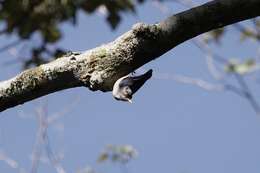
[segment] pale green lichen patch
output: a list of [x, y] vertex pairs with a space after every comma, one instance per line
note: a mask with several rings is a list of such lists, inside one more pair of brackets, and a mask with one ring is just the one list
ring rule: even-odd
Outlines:
[[44, 74], [42, 68], [38, 67], [36, 68], [27, 70], [17, 77], [15, 81], [12, 84], [14, 88], [18, 91], [21, 90], [19, 91], [28, 90], [26, 89], [30, 90], [33, 89], [39, 85], [42, 81], [44, 77]]
[[107, 50], [105, 48], [101, 48], [96, 54], [97, 57], [101, 58], [105, 58], [107, 55]]
[[[0, 97], [3, 98], [13, 97], [16, 96], [23, 95], [23, 93], [29, 93], [36, 89], [36, 88], [40, 86], [44, 76], [43, 74], [43, 70], [39, 67], [36, 68], [27, 70], [23, 72], [23, 73], [9, 81], [6, 83], [10, 86], [7, 88], [1, 88], [2, 90], [0, 93], [1, 96]], [[17, 100], [19, 100], [18, 98]]]

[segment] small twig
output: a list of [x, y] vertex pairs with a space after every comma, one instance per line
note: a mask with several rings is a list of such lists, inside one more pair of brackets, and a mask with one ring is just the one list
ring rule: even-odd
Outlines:
[[232, 92], [236, 94], [241, 97], [245, 97], [245, 94], [243, 90], [241, 90], [241, 89], [229, 84], [225, 84], [224, 86], [225, 90]]
[[49, 160], [55, 169], [56, 169], [57, 173], [66, 173], [65, 169], [63, 167], [60, 163], [58, 159], [55, 156], [50, 146], [49, 138], [48, 135], [46, 135], [45, 140], [45, 148], [47, 155], [49, 159]]
[[45, 114], [44, 110], [41, 108], [42, 109], [38, 109], [37, 114], [36, 113], [38, 120], [39, 126], [38, 128], [37, 135], [33, 151], [32, 158], [32, 162], [31, 173], [36, 173], [39, 165], [40, 158], [42, 154], [42, 149], [41, 147], [44, 142], [44, 139], [46, 135], [47, 131], [47, 124], [45, 122], [45, 117], [44, 119]]
[[208, 44], [203, 43], [203, 41], [199, 39], [195, 40], [197, 39], [193, 39], [192, 41], [194, 44], [195, 45], [203, 52], [208, 54], [212, 57], [213, 57], [215, 61], [219, 62], [220, 64], [224, 64], [228, 63], [228, 60], [218, 54], [214, 53], [209, 47], [209, 46], [206, 45]]
[[260, 114], [260, 107], [256, 100], [251, 92], [251, 91], [248, 86], [243, 77], [243, 76], [240, 75], [236, 73], [235, 74], [234, 73], [235, 77], [243, 90], [245, 94], [244, 95], [246, 96], [244, 96], [249, 102], [257, 114]]
[[214, 60], [220, 63], [220, 64], [224, 64], [228, 63], [228, 60], [227, 60], [223, 57], [213, 52], [206, 43], [205, 43], [199, 38], [192, 40], [192, 43], [203, 52], [206, 54], [206, 58], [208, 66], [209, 71], [214, 78], [218, 80], [223, 79], [223, 74], [219, 74], [221, 73], [217, 70], [217, 68], [214, 64]]
[[179, 82], [183, 82], [182, 83], [194, 85], [201, 88], [205, 90], [212, 91], [222, 91], [224, 90], [224, 86], [222, 85], [213, 84], [208, 82], [201, 79], [197, 79], [185, 76], [176, 75], [172, 77], [174, 78], [173, 79]]
[[48, 158], [50, 162], [53, 166], [56, 169], [57, 173], [66, 173], [65, 169], [62, 166], [59, 162], [58, 159], [56, 159], [51, 149], [49, 140], [47, 130], [49, 126], [49, 120], [48, 122], [46, 107], [45, 109], [41, 108], [42, 109], [39, 109], [37, 114], [38, 116], [38, 120], [39, 126], [36, 140], [33, 155], [33, 159], [31, 173], [36, 173], [38, 167], [42, 152], [42, 147], [44, 147], [47, 154]]
[[247, 33], [250, 32], [251, 36], [250, 38], [256, 38], [253, 40], [255, 40], [260, 43], [260, 32], [256, 31], [255, 31], [251, 28], [243, 26], [242, 24], [237, 23], [233, 25], [234, 27], [234, 28], [243, 33]]
[[17, 162], [11, 158], [6, 155], [3, 151], [0, 151], [0, 161], [4, 161], [6, 164], [12, 168], [17, 169], [19, 168], [19, 166], [18, 162]]
[[156, 73], [153, 78], [158, 79], [164, 79], [168, 80], [171, 79], [181, 83], [194, 85], [201, 88], [205, 90], [212, 91], [224, 91], [225, 87], [224, 85], [220, 84], [213, 84], [204, 80], [190, 77], [181, 75], [168, 74], [164, 73]]

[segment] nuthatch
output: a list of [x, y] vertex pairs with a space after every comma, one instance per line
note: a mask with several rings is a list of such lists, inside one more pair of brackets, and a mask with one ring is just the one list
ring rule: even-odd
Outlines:
[[114, 84], [112, 93], [114, 98], [118, 100], [125, 101], [132, 103], [132, 97], [135, 92], [142, 87], [142, 86], [147, 80], [151, 78], [152, 74], [152, 68], [145, 73], [144, 74], [139, 76], [127, 75], [118, 79]]

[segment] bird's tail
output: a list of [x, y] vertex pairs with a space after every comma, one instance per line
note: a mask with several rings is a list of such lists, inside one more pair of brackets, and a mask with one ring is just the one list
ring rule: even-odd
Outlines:
[[132, 89], [134, 94], [148, 79], [149, 79], [153, 76], [152, 75], [153, 70], [151, 69], [149, 70], [145, 73], [142, 75], [133, 77], [134, 83], [134, 85]]
[[135, 76], [132, 78], [136, 81], [137, 80], [143, 80], [144, 82], [152, 77], [153, 70], [151, 69], [149, 70], [145, 73], [141, 75], [137, 76]]
[[150, 79], [152, 76], [153, 70], [151, 69], [147, 71], [144, 75], [145, 75], [147, 79]]

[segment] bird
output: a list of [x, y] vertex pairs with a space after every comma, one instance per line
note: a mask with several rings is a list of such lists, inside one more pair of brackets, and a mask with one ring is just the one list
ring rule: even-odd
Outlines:
[[125, 101], [132, 103], [132, 98], [133, 94], [137, 92], [143, 85], [146, 81], [152, 77], [152, 74], [153, 70], [151, 69], [145, 73], [141, 75], [137, 76], [131, 75], [127, 75], [120, 78], [114, 83], [113, 88], [112, 94], [113, 96], [116, 100]]

